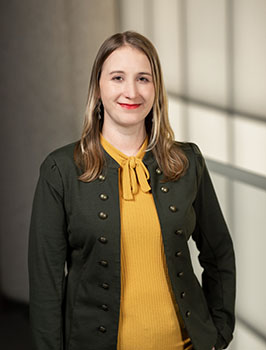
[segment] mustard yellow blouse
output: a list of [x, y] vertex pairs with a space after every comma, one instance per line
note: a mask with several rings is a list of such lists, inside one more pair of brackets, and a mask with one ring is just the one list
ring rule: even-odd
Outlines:
[[103, 147], [115, 161], [121, 165], [119, 169], [121, 225], [121, 301], [117, 350], [185, 350], [193, 349], [190, 340], [184, 332], [176, 303], [174, 302], [166, 265], [159, 220], [148, 181], [150, 174], [142, 161], [147, 145], [147, 138], [143, 143], [136, 157], [128, 157], [113, 146], [101, 135], [101, 142]]

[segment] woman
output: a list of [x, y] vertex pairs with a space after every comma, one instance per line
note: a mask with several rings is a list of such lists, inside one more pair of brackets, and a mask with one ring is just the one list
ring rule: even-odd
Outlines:
[[[135, 32], [117, 33], [107, 39], [100, 48], [92, 69], [83, 134], [79, 142], [61, 148], [50, 154], [42, 164], [33, 206], [29, 246], [30, 312], [35, 350], [190, 350], [222, 349], [231, 341], [234, 325], [235, 269], [232, 243], [211, 183], [204, 160], [197, 146], [190, 143], [178, 143], [173, 140], [173, 132], [168, 121], [166, 97], [159, 60], [155, 49], [148, 39]], [[187, 243], [191, 235], [200, 251], [199, 260], [204, 270], [202, 276], [202, 288], [194, 275]]]

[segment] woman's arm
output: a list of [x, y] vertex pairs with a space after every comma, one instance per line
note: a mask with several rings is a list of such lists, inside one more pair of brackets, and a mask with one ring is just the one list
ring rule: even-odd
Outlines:
[[64, 288], [65, 274], [64, 269], [67, 251], [66, 234], [66, 221], [63, 200], [63, 187], [59, 171], [54, 161], [49, 156], [41, 166], [40, 175], [35, 194], [32, 213], [29, 240], [29, 253], [28, 257], [29, 267], [30, 295], [30, 317], [34, 347], [35, 350], [63, 350], [63, 331], [62, 308], [64, 293]]
[[198, 165], [199, 183], [197, 195], [194, 205], [197, 219], [196, 231], [192, 234], [200, 253], [199, 258], [200, 263], [203, 268], [202, 281], [202, 286], [209, 308], [214, 323], [217, 328], [219, 336], [215, 345], [215, 349], [221, 349], [231, 341], [235, 322], [234, 310], [235, 302], [235, 261], [233, 245], [214, 190], [205, 162], [198, 149], [194, 145], [194, 151], [198, 159]]

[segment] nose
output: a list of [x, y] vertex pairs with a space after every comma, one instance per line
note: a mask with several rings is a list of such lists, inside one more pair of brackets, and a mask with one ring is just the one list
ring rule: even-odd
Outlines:
[[138, 94], [136, 83], [135, 81], [127, 81], [124, 86], [124, 94], [126, 98], [131, 99], [135, 99]]

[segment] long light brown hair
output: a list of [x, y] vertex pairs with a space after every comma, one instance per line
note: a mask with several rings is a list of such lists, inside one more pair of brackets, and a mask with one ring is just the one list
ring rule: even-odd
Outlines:
[[149, 140], [147, 149], [152, 151], [160, 168], [163, 172], [166, 180], [170, 181], [176, 180], [185, 173], [188, 166], [188, 159], [180, 148], [178, 143], [174, 141], [174, 134], [169, 122], [168, 115], [168, 106], [166, 93], [164, 85], [161, 67], [158, 55], [154, 46], [147, 38], [136, 32], [131, 31], [127, 31], [123, 33], [118, 33], [113, 35], [104, 41], [98, 52], [93, 65], [90, 79], [84, 125], [82, 135], [80, 140], [76, 145], [74, 155], [75, 163], [83, 170], [83, 174], [79, 178], [81, 181], [88, 182], [95, 180], [103, 170], [105, 160], [100, 141], [100, 134], [104, 120], [104, 109], [99, 97], [100, 93], [99, 82], [103, 65], [105, 61], [111, 53], [117, 49], [127, 45], [142, 51], [148, 58], [151, 66], [155, 95], [153, 107], [145, 119], [146, 130]]

